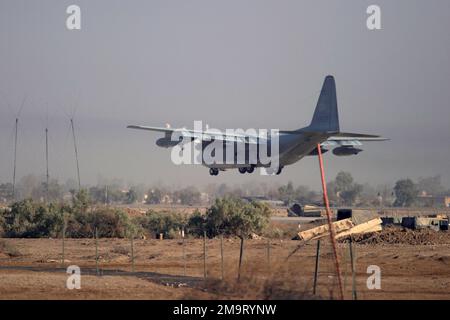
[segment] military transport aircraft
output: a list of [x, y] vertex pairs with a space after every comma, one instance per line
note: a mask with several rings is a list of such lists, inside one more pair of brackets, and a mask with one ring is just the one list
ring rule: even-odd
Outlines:
[[[204, 152], [212, 142], [221, 142], [224, 156], [228, 147], [232, 144], [234, 156], [231, 157], [232, 161], [219, 161], [209, 162], [202, 159], [200, 163], [209, 168], [210, 175], [215, 175], [228, 169], [237, 168], [241, 174], [252, 173], [256, 167], [266, 168], [268, 173], [280, 174], [284, 166], [293, 164], [304, 157], [318, 154], [317, 145], [320, 144], [322, 154], [332, 148], [335, 156], [346, 156], [355, 155], [363, 150], [359, 148], [363, 141], [380, 141], [389, 140], [376, 135], [340, 132], [334, 76], [326, 76], [321, 91], [311, 123], [306, 127], [294, 130], [280, 130], [276, 133], [278, 153], [277, 164], [275, 168], [269, 163], [263, 162], [257, 157], [252, 159], [248, 155], [250, 146], [255, 145], [258, 150], [264, 145], [268, 149], [267, 153], [271, 155], [274, 136], [268, 134], [265, 139], [260, 135], [224, 132], [219, 134], [210, 130], [189, 130], [184, 128], [178, 129], [167, 127], [154, 127], [135, 125], [130, 125], [126, 128], [138, 129], [162, 132], [165, 136], [157, 140], [156, 144], [161, 147], [169, 148], [195, 141], [200, 142], [201, 150]], [[244, 161], [238, 161], [239, 156], [235, 150], [245, 150]]]

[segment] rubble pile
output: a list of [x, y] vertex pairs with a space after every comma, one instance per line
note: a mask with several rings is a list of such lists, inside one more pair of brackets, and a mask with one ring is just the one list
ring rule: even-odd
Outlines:
[[[373, 233], [359, 234], [355, 234], [351, 235], [353, 242], [360, 244], [398, 244], [421, 245], [427, 245], [450, 244], [450, 233], [443, 231], [436, 231], [429, 229], [423, 229], [413, 230], [408, 228], [393, 226], [385, 226], [382, 231]], [[350, 237], [350, 236], [338, 240], [341, 242], [348, 242]]]

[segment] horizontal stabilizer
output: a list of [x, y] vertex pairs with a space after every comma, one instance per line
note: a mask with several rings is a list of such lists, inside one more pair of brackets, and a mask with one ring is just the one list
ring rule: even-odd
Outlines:
[[373, 135], [357, 133], [339, 132], [337, 133], [333, 133], [333, 135], [328, 139], [331, 140], [347, 140], [376, 141], [384, 141], [389, 140], [388, 138], [384, 138], [378, 135]]

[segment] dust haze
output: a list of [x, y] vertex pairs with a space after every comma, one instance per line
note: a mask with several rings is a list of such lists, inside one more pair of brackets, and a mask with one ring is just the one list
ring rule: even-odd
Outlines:
[[332, 73], [336, 78], [341, 127], [343, 131], [381, 134], [392, 141], [364, 145], [364, 152], [357, 156], [340, 158], [327, 154], [325, 158], [329, 178], [342, 170], [351, 171], [356, 180], [373, 184], [392, 183], [399, 178], [441, 175], [446, 187], [450, 184], [449, 159], [450, 79], [450, 42], [446, 41], [450, 27], [450, 3], [446, 1], [376, 1], [382, 11], [382, 30], [369, 31], [366, 27], [368, 1], [205, 1], [77, 1], [82, 13], [82, 30], [69, 32], [65, 27], [66, 9], [73, 1], [23, 1], [1, 0], [0, 9], [0, 181], [7, 182], [12, 180], [14, 120], [25, 97], [25, 104], [20, 116], [17, 167], [18, 178], [27, 174], [43, 175], [45, 171], [44, 128], [49, 127], [50, 176], [61, 181], [76, 177], [75, 162], [68, 118], [74, 117], [79, 146], [81, 179], [83, 184], [94, 184], [104, 177], [119, 178], [129, 183], [164, 183], [170, 185], [205, 185], [209, 183], [259, 183], [263, 182], [285, 183], [290, 180], [319, 189], [317, 158], [310, 157], [284, 169], [280, 176], [241, 175], [235, 170], [210, 178], [207, 168], [199, 166], [176, 166], [170, 162], [170, 152], [154, 145], [159, 135], [125, 129], [127, 124], [165, 125], [192, 127], [194, 119], [216, 128], [269, 128], [294, 129], [309, 124], [324, 76]]

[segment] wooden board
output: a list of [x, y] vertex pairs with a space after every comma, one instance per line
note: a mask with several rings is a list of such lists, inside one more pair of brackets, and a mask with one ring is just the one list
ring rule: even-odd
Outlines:
[[[326, 224], [307, 230], [298, 233], [300, 240], [308, 241], [314, 239], [316, 239], [329, 235], [329, 228], [328, 224]], [[349, 219], [345, 219], [333, 222], [333, 225], [336, 233], [342, 232], [350, 229], [355, 226], [354, 225], [350, 218]]]
[[339, 238], [353, 234], [359, 234], [363, 233], [381, 231], [382, 229], [381, 225], [383, 221], [379, 218], [377, 218], [361, 224], [359, 224], [353, 227], [348, 230], [336, 234], [336, 239]]

